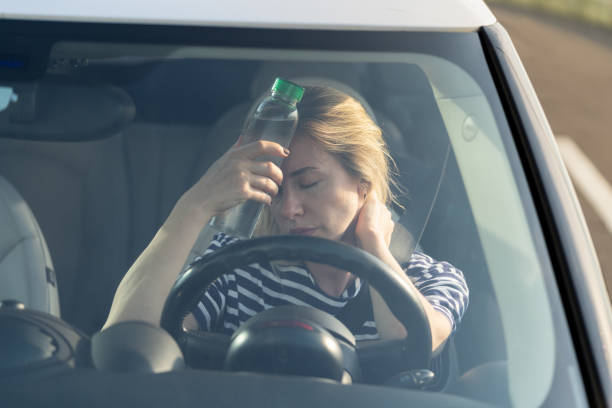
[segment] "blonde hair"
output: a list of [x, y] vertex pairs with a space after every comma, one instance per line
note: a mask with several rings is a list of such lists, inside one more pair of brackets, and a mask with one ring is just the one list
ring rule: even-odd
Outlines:
[[[367, 192], [375, 191], [382, 203], [399, 205], [390, 187], [397, 185], [394, 179], [396, 172], [396, 166], [383, 139], [381, 130], [368, 114], [360, 102], [348, 95], [334, 88], [325, 86], [305, 86], [304, 98], [298, 105], [299, 119], [295, 136], [309, 136], [328, 153], [337, 159], [347, 172], [365, 184]], [[267, 207], [256, 230], [256, 235], [264, 235], [278, 231]]]

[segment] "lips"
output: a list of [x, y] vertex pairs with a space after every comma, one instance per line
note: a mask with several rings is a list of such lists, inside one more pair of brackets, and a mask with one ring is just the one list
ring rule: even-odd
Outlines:
[[317, 228], [294, 228], [289, 231], [291, 233], [289, 234], [304, 235], [311, 235], [315, 232]]

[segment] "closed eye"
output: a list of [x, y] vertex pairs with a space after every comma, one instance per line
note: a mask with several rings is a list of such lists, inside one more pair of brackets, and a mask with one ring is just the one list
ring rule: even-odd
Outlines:
[[307, 184], [300, 184], [300, 188], [305, 189], [307, 189], [313, 187], [319, 183], [319, 181], [315, 181], [315, 182]]

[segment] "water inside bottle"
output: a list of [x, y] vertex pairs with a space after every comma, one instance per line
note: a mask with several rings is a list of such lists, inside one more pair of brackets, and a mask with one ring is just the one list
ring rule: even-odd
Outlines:
[[[241, 137], [240, 143], [241, 145], [262, 139], [272, 141], [278, 143], [284, 147], [289, 147], [296, 125], [295, 119], [290, 117], [288, 118], [263, 118], [253, 117]], [[260, 161], [271, 161], [280, 166], [283, 160], [281, 157], [265, 155], [256, 159]]]

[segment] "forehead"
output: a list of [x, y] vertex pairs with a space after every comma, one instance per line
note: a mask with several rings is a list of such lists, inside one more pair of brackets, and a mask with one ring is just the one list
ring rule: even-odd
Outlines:
[[332, 169], [336, 169], [336, 167], [341, 167], [340, 163], [317, 142], [311, 136], [296, 134], [293, 139], [289, 147], [290, 151], [290, 155], [283, 163], [282, 168], [283, 172], [288, 174], [306, 167], [314, 167], [321, 170]]

